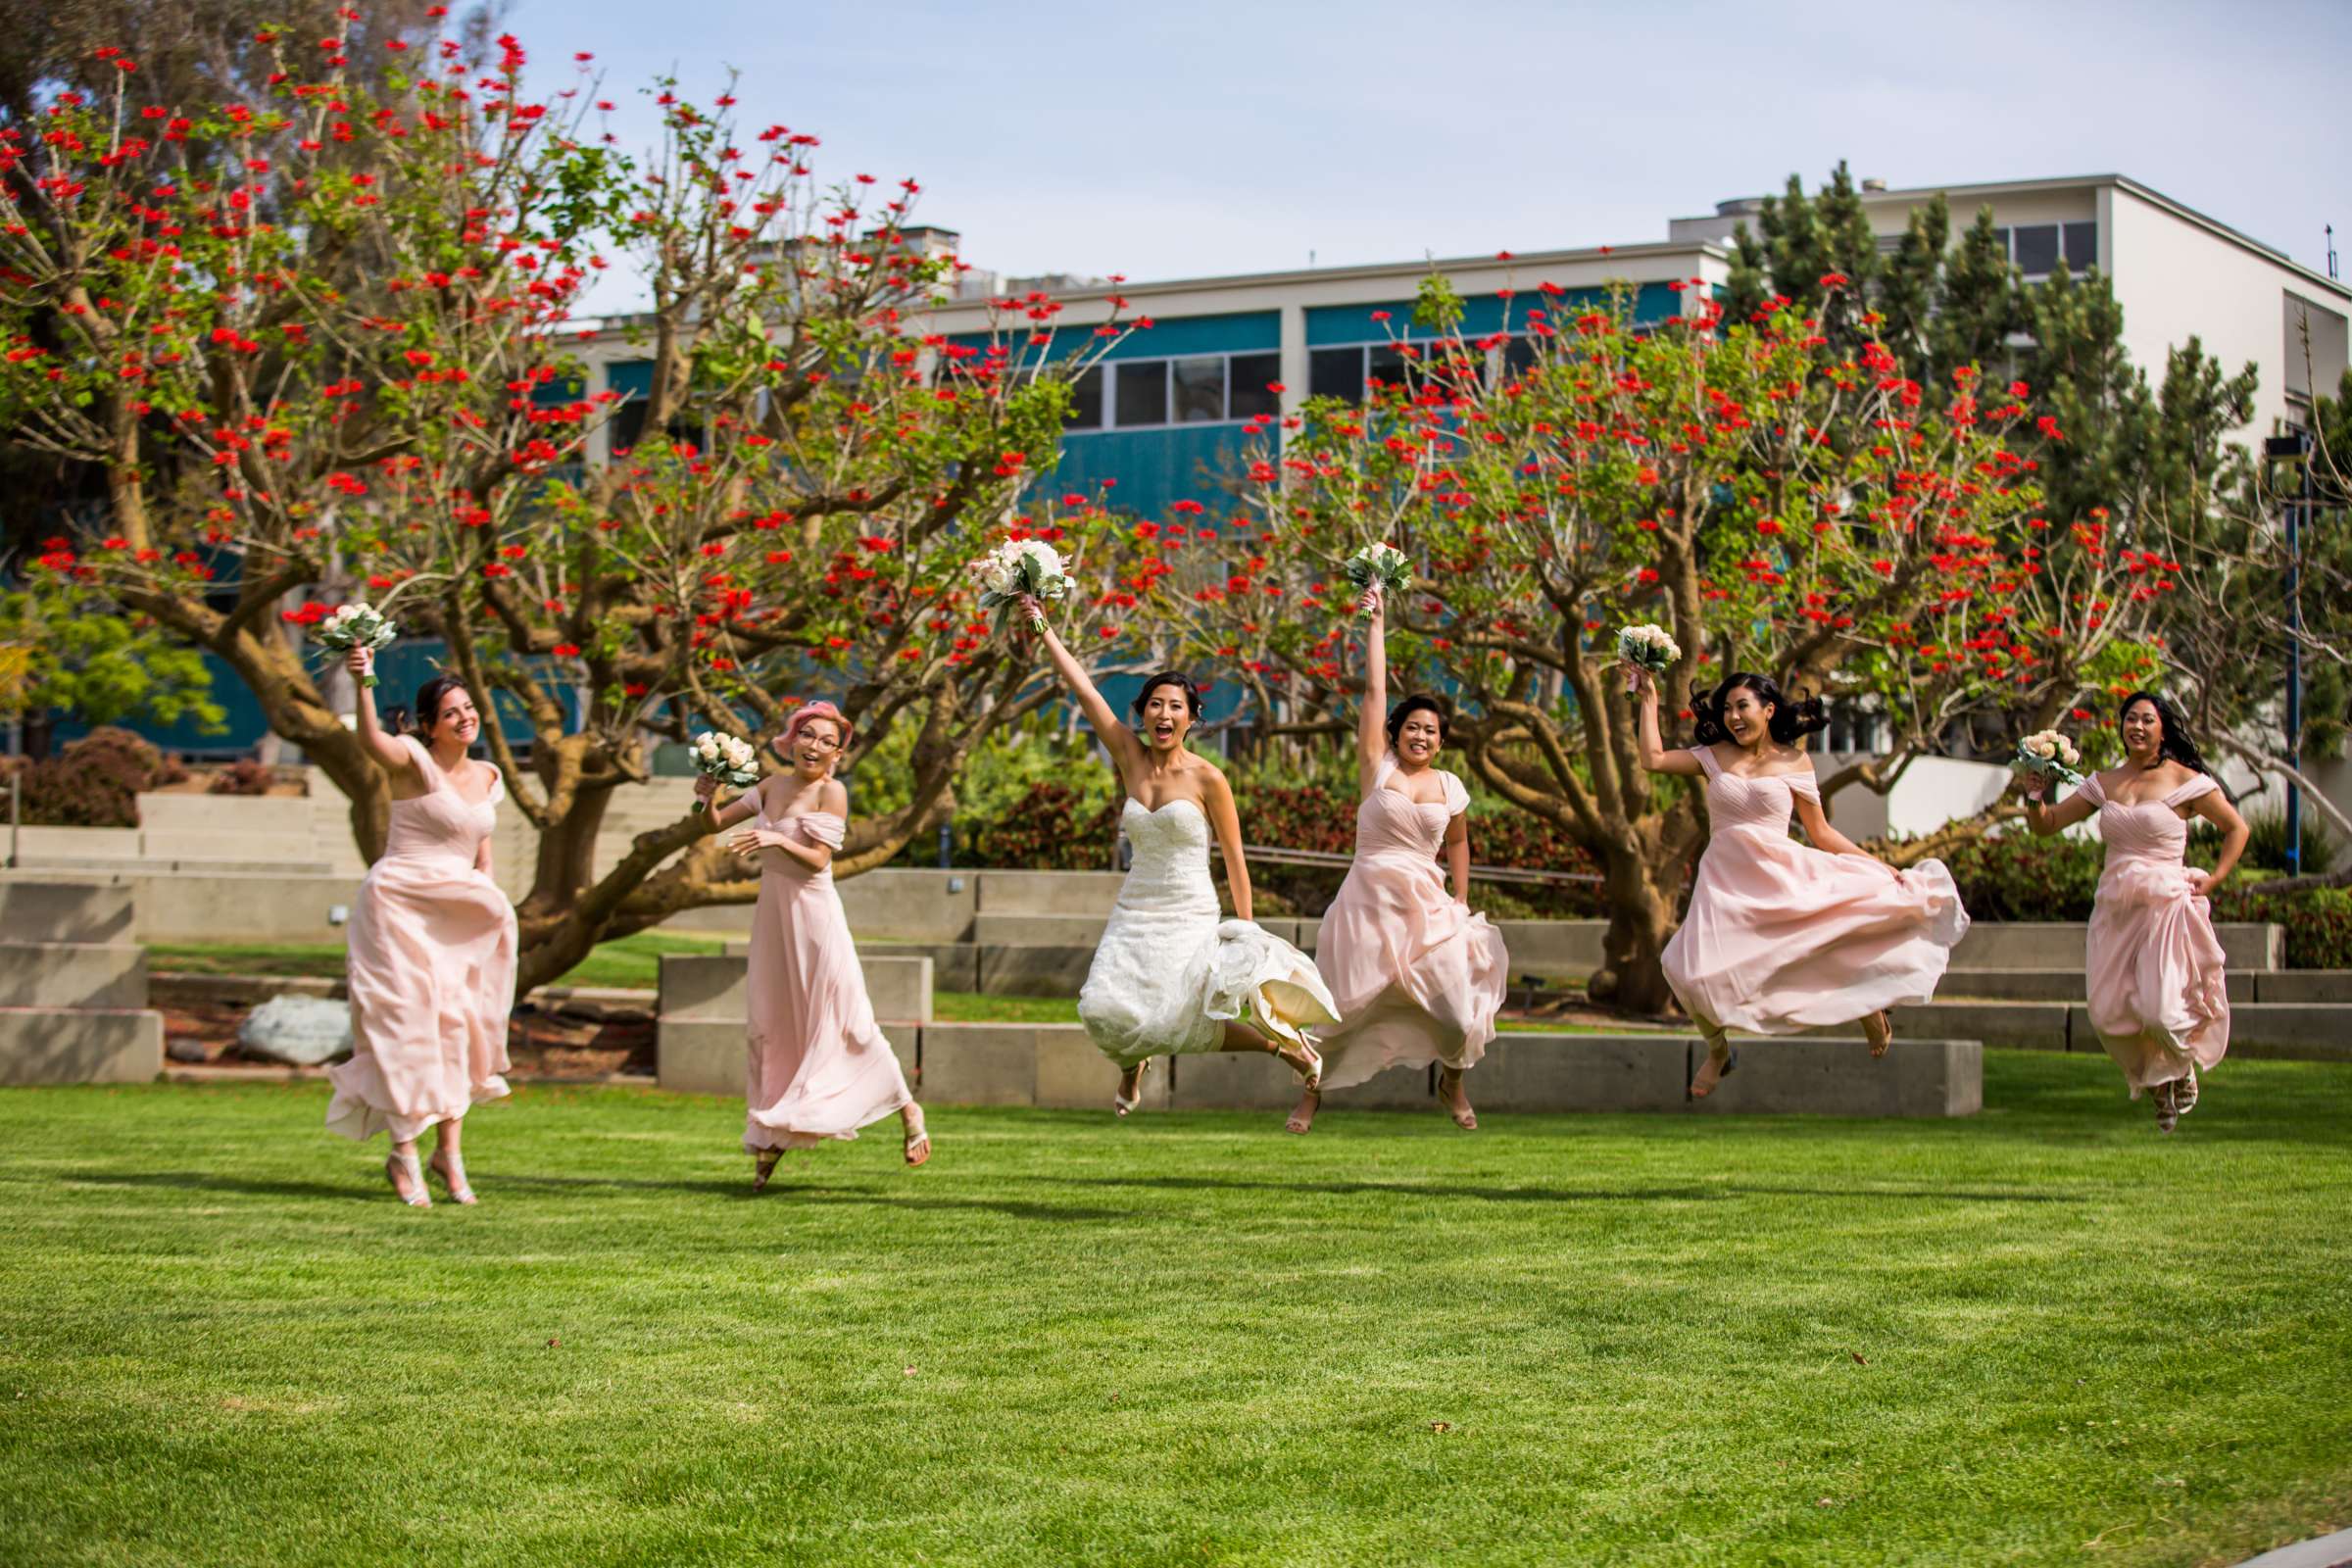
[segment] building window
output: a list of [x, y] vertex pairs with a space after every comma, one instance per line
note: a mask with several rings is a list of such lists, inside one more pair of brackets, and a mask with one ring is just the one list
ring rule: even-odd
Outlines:
[[1279, 416], [1281, 397], [1268, 388], [1281, 377], [1279, 353], [1235, 355], [1230, 361], [1230, 378], [1227, 416], [1236, 419]]
[[1365, 377], [1363, 349], [1360, 345], [1343, 348], [1317, 349], [1310, 354], [1309, 371], [1310, 395], [1317, 397], [1333, 397], [1355, 403], [1363, 399]]
[[608, 422], [609, 451], [617, 455], [633, 449], [642, 440], [649, 405], [643, 398], [632, 398], [622, 404]]
[[1212, 422], [1224, 419], [1226, 361], [1223, 357], [1202, 357], [1169, 361], [1174, 392], [1174, 422]]
[[2088, 270], [2097, 264], [2097, 226], [2095, 222], [2069, 222], [2063, 226], [2063, 256], [2070, 270], [2079, 273]]
[[1168, 361], [1122, 362], [1115, 366], [1114, 386], [1115, 424], [1122, 427], [1168, 423]]
[[2307, 407], [2315, 390], [2322, 396], [2334, 396], [2344, 375], [2352, 343], [2348, 338], [2346, 316], [2288, 291], [2282, 291], [2283, 318], [2283, 389], [2288, 397]]
[[2029, 276], [2042, 276], [2055, 270], [2060, 254], [2059, 226], [2055, 224], [2018, 226], [2012, 230], [2013, 259], [2020, 271]]
[[1103, 423], [1103, 392], [1104, 370], [1100, 364], [1085, 370], [1071, 385], [1072, 399], [1065, 416], [1065, 427], [1075, 429], [1099, 429]]
[[1994, 229], [1995, 239], [2023, 276], [2030, 280], [2045, 277], [2055, 270], [2061, 257], [2071, 272], [2080, 273], [2097, 264], [2097, 225], [2094, 220]]
[[1107, 380], [1107, 400], [1113, 426], [1124, 429], [1178, 423], [1221, 422], [1280, 415], [1280, 395], [1267, 390], [1280, 374], [1280, 355], [1264, 353], [1195, 356], [1172, 360], [1120, 360], [1091, 369], [1077, 384], [1077, 406], [1065, 423], [1072, 429], [1100, 429]]

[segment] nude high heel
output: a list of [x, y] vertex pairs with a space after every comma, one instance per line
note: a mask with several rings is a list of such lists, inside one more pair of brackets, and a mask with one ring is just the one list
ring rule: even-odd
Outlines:
[[[407, 1154], [394, 1153], [387, 1157], [385, 1164], [386, 1175], [396, 1194], [407, 1206], [422, 1208], [432, 1206], [417, 1155], [413, 1151]], [[410, 1188], [405, 1194], [401, 1189], [400, 1177], [405, 1174]]]

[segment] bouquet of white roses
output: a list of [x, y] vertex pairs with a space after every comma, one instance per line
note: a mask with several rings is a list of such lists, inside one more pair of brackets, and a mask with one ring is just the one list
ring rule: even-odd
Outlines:
[[[314, 634], [321, 645], [338, 654], [346, 654], [354, 649], [365, 649], [372, 655], [397, 640], [397, 628], [379, 612], [363, 601], [341, 606], [319, 622]], [[378, 682], [372, 671], [361, 677], [364, 687], [373, 688]]]
[[2079, 750], [2062, 734], [2053, 729], [2034, 733], [2021, 739], [2011, 761], [2012, 769], [2043, 781], [2053, 778], [2073, 787], [2082, 785], [2084, 777], [2074, 766], [2081, 760]]
[[1345, 564], [1345, 571], [1359, 597], [1377, 583], [1385, 595], [1409, 587], [1412, 575], [1409, 560], [1404, 553], [1384, 542], [1376, 542], [1352, 554]]
[[[1007, 612], [1017, 607], [1024, 594], [1047, 604], [1064, 599], [1072, 587], [1059, 555], [1052, 546], [1040, 540], [1014, 540], [1004, 543], [969, 564], [967, 570], [979, 591], [978, 604], [982, 611], [996, 612], [999, 632], [1007, 624]], [[1031, 615], [1032, 625], [1043, 626], [1042, 615]]]
[[[698, 771], [722, 783], [740, 789], [759, 782], [760, 772], [757, 753], [750, 743], [735, 737], [711, 732], [705, 732], [694, 739], [690, 755]], [[698, 814], [707, 809], [708, 802], [698, 798], [692, 808]]]
[[[1647, 671], [1654, 677], [1662, 677], [1683, 655], [1679, 646], [1665, 629], [1657, 624], [1644, 624], [1622, 628], [1617, 637], [1617, 651], [1620, 662], [1630, 666]], [[1628, 690], [1634, 689], [1630, 675]]]

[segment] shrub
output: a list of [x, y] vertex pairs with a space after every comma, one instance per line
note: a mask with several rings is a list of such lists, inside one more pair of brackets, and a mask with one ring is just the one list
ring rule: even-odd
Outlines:
[[2352, 968], [2352, 890], [2324, 887], [2258, 895], [2241, 885], [2222, 887], [2213, 897], [2216, 920], [2273, 922], [2284, 927], [2286, 965], [2290, 969]]
[[[2291, 869], [2286, 853], [2288, 840], [2283, 809], [2252, 813], [2246, 816], [2250, 837], [2241, 864], [2257, 869], [2286, 874]], [[2337, 848], [2317, 813], [2306, 810], [2301, 820], [2302, 873], [2322, 874], [2331, 868]], [[2207, 847], [2208, 858], [2219, 849], [2220, 833], [2209, 823], [2199, 820], [2192, 828], [2192, 839]]]
[[1079, 791], [1060, 783], [1040, 780], [993, 817], [969, 825], [967, 844], [958, 847], [957, 863], [969, 866], [1052, 870], [1102, 870], [1115, 868], [1118, 807], [1110, 804], [1090, 805]]
[[1958, 887], [1962, 904], [1973, 919], [2002, 921], [2081, 921], [2088, 918], [2103, 861], [2103, 848], [2098, 842], [2060, 836], [2039, 839], [2020, 832], [1977, 839], [1944, 858]]
[[59, 826], [137, 827], [136, 795], [186, 778], [185, 769], [167, 758], [151, 744], [127, 730], [107, 727], [67, 744], [59, 755], [27, 765], [21, 770], [24, 820], [29, 824]]
[[207, 790], [209, 795], [250, 797], [267, 796], [276, 782], [274, 769], [256, 760], [247, 759], [234, 761], [214, 774]]

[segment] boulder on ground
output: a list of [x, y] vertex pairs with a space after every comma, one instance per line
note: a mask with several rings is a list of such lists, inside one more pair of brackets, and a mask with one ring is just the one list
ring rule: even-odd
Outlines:
[[353, 1050], [348, 1004], [316, 997], [283, 994], [262, 1003], [243, 1020], [238, 1033], [239, 1044], [247, 1054], [294, 1065], [318, 1065], [348, 1057]]

